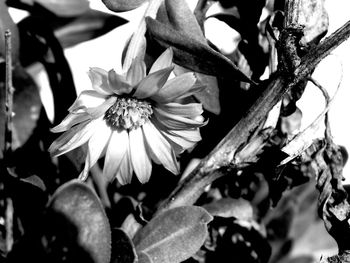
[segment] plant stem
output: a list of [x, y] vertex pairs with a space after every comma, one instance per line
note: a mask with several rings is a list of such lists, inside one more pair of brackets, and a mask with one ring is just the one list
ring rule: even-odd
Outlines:
[[294, 87], [301, 81], [308, 77], [321, 60], [325, 58], [333, 50], [343, 42], [350, 36], [350, 21], [349, 21], [325, 40], [319, 44], [319, 46], [303, 57], [294, 71], [289, 73], [284, 71], [278, 72], [276, 76], [271, 78], [267, 87], [245, 115], [222, 140], [199, 164], [190, 175], [189, 174], [160, 206], [157, 212], [157, 215], [167, 209], [183, 205], [190, 205], [194, 203], [204, 191], [205, 187], [224, 174], [222, 168], [229, 167], [237, 167], [240, 163], [235, 158], [238, 149], [247, 142], [251, 134], [256, 130], [272, 108], [282, 97], [288, 90]]
[[13, 95], [14, 91], [12, 83], [12, 53], [11, 34], [10, 30], [5, 30], [5, 59], [6, 67], [5, 90], [6, 88], [5, 95], [6, 115], [5, 134], [4, 139], [5, 137], [4, 159], [6, 160], [11, 155], [12, 149], [12, 126], [13, 104]]
[[11, 251], [13, 246], [14, 241], [13, 238], [13, 218], [14, 210], [13, 203], [11, 198], [7, 198], [6, 201], [6, 209], [5, 216], [6, 222], [5, 220], [6, 236], [6, 251], [7, 253]]
[[[5, 106], [6, 118], [5, 123], [4, 146], [4, 157], [5, 165], [8, 164], [12, 154], [12, 128], [13, 124], [12, 120], [13, 110], [13, 97], [14, 89], [12, 83], [12, 53], [11, 32], [9, 29], [5, 31], [5, 66], [6, 64], [5, 72]], [[11, 198], [6, 198], [5, 201], [6, 210], [5, 211], [5, 239], [6, 251], [7, 253], [11, 251], [13, 244], [13, 214], [14, 210], [12, 200]]]

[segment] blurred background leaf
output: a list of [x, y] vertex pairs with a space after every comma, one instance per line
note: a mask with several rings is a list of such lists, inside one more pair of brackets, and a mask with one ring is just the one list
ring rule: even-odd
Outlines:
[[137, 232], [133, 240], [138, 254], [141, 253], [148, 255], [153, 263], [173, 263], [180, 262], [188, 258], [197, 251], [204, 242], [207, 235], [207, 225], [212, 219], [212, 218], [205, 209], [194, 206], [184, 206], [170, 209], [155, 217], [143, 228]]

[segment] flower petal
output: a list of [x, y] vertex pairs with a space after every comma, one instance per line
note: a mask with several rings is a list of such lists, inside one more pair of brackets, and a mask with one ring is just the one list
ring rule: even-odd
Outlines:
[[193, 95], [194, 94], [201, 91], [206, 88], [206, 86], [200, 83], [195, 83], [190, 90], [185, 93], [184, 93], [176, 98], [176, 100], [182, 99]]
[[171, 66], [172, 64], [173, 54], [173, 50], [170, 48], [168, 48], [161, 54], [153, 64], [149, 72], [149, 74]]
[[61, 155], [78, 147], [88, 141], [93, 134], [95, 130], [95, 126], [99, 123], [94, 120], [92, 121], [87, 121], [73, 127], [68, 131], [64, 133], [53, 142], [49, 148], [52, 155], [57, 156]]
[[126, 79], [124, 76], [117, 74], [114, 70], [110, 70], [108, 73], [108, 79], [110, 88], [115, 94], [120, 95], [125, 94], [129, 94], [132, 90], [132, 88], [129, 83], [127, 83]]
[[185, 130], [187, 129], [200, 127], [204, 126], [207, 122], [203, 122], [203, 118], [200, 114], [198, 117], [202, 120], [197, 120], [171, 114], [159, 108], [155, 108], [153, 109], [154, 113], [154, 117], [156, 117], [161, 124], [170, 129], [175, 130]]
[[131, 163], [130, 150], [129, 146], [128, 144], [126, 152], [122, 161], [119, 169], [116, 176], [120, 184], [124, 185], [130, 183], [131, 183], [133, 171], [133, 168]]
[[173, 68], [173, 66], [171, 67], [165, 68], [148, 75], [144, 78], [141, 81], [137, 86], [136, 89], [134, 96], [139, 99], [142, 99], [147, 98], [151, 96], [160, 90], [167, 81], [171, 72], [172, 72]]
[[174, 151], [169, 143], [161, 134], [151, 122], [146, 122], [142, 127], [143, 132], [145, 136], [145, 139], [147, 143], [147, 148], [156, 163], [162, 163], [164, 167], [170, 171], [174, 174], [179, 174], [179, 165], [176, 158]]
[[125, 157], [129, 143], [129, 141], [128, 134], [126, 130], [115, 130], [112, 134], [108, 143], [104, 165], [103, 171], [103, 175], [108, 181], [112, 181], [113, 179], [117, 174], [124, 157]]
[[[171, 132], [173, 131], [165, 131], [161, 130], [162, 135], [166, 138], [173, 147], [176, 153], [179, 154], [183, 152], [185, 150], [193, 148], [197, 142], [201, 140], [199, 129], [197, 127], [197, 129], [177, 131]], [[175, 133], [178, 132], [180, 133]]]
[[176, 115], [184, 117], [194, 118], [202, 114], [203, 113], [203, 109], [201, 104], [199, 103], [190, 103], [186, 104], [174, 103], [169, 103], [165, 104], [162, 104], [158, 105], [158, 107], [170, 114]]
[[172, 101], [182, 95], [187, 93], [192, 87], [195, 84], [196, 80], [194, 73], [190, 72], [187, 73], [183, 74], [182, 74], [172, 79], [168, 80], [160, 90], [152, 96], [150, 97], [155, 101], [164, 103]]
[[105, 114], [106, 111], [115, 103], [117, 99], [115, 96], [112, 96], [106, 100], [100, 105], [96, 107], [92, 108], [90, 108], [86, 109], [86, 112], [93, 118], [98, 118]]
[[131, 86], [135, 86], [137, 84], [145, 77], [146, 73], [146, 66], [143, 60], [139, 57], [139, 56], [135, 58], [131, 64], [126, 76], [127, 81]]
[[129, 131], [130, 154], [131, 154], [131, 162], [136, 175], [141, 183], [147, 183], [151, 175], [152, 167], [151, 161], [146, 151], [146, 148], [144, 139], [143, 134], [141, 128], [136, 128], [138, 129], [133, 129]]
[[103, 95], [99, 93], [94, 90], [84, 90], [86, 91], [82, 91], [78, 97], [69, 109], [68, 108], [69, 112], [75, 112], [80, 109], [83, 109], [96, 107], [100, 105], [106, 100], [107, 96], [108, 95]]
[[109, 95], [113, 94], [113, 93], [109, 86], [108, 79], [108, 72], [103, 69], [96, 67], [90, 68], [88, 75], [92, 83], [92, 86], [94, 90], [103, 95]]
[[85, 121], [91, 119], [91, 116], [88, 114], [84, 112], [79, 112], [81, 113], [69, 113], [61, 122], [61, 123], [51, 129], [51, 132], [57, 133], [59, 132], [63, 132], [69, 129], [75, 125]]
[[88, 145], [88, 153], [86, 158], [85, 165], [84, 169], [79, 177], [83, 180], [87, 178], [89, 170], [90, 170], [93, 165], [95, 165], [98, 160], [101, 156], [106, 146], [108, 141], [110, 138], [112, 132], [110, 128], [108, 127], [103, 119], [99, 119], [98, 121], [98, 125], [96, 125], [95, 131], [94, 133], [89, 140]]

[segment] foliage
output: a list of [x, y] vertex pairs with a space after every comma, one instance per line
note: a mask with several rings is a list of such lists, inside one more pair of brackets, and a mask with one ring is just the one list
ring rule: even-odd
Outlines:
[[[0, 0], [0, 262], [92, 262], [96, 263], [205, 262], [295, 262], [312, 262], [313, 257], [293, 258], [291, 252], [299, 237], [310, 225], [324, 222], [327, 231], [337, 242], [339, 254], [329, 258], [322, 258], [321, 262], [347, 262], [350, 207], [347, 194], [348, 186], [342, 186], [342, 169], [348, 158], [346, 148], [333, 143], [327, 114], [334, 97], [311, 76], [319, 61], [349, 36], [348, 24], [332, 37], [324, 39], [328, 26], [328, 18], [323, 1], [287, 1], [199, 0], [194, 10], [189, 9], [186, 0], [101, 0], [114, 15], [90, 9], [88, 1]], [[64, 52], [66, 48], [98, 38], [128, 23], [119, 13], [145, 7], [145, 14], [123, 49], [122, 73], [103, 70], [91, 65], [90, 76], [94, 88], [77, 95], [73, 74]], [[303, 113], [296, 105], [310, 81], [319, 88], [326, 100], [326, 107], [306, 130], [300, 130]], [[229, 55], [207, 40], [204, 24], [209, 18], [223, 21], [240, 36], [236, 49]], [[33, 80], [35, 68], [47, 74], [53, 98], [54, 119], [50, 122], [39, 93], [42, 84]], [[124, 133], [126, 140], [108, 144], [112, 137], [102, 138], [104, 145], [99, 145], [101, 136], [86, 135], [103, 128], [96, 125], [92, 131], [85, 129], [94, 117], [109, 127], [109, 134]], [[15, 25], [8, 11], [8, 6], [27, 11], [29, 15]], [[50, 155], [50, 146], [55, 140], [60, 144], [62, 156]], [[312, 134], [321, 128], [324, 122], [324, 137], [315, 139]], [[207, 10], [216, 5], [220, 11], [209, 16]], [[58, 138], [52, 131], [69, 131]], [[120, 178], [135, 171], [138, 177]], [[113, 178], [103, 178], [106, 169]], [[104, 160], [111, 157], [106, 152], [116, 153], [104, 164]], [[269, 16], [262, 20], [263, 9]], [[261, 80], [264, 72], [268, 72], [265, 80]], [[154, 130], [146, 130], [150, 122]], [[181, 172], [182, 176], [175, 176], [171, 173]], [[138, 175], [147, 173], [146, 179]], [[321, 219], [314, 219], [317, 212]], [[89, 64], [88, 56], [83, 60]]]

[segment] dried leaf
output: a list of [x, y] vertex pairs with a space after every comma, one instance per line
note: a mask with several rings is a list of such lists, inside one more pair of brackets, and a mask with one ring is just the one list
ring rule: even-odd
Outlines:
[[252, 81], [238, 69], [236, 65], [223, 55], [214, 50], [207, 45], [202, 43], [183, 32], [175, 29], [168, 25], [162, 23], [146, 16], [147, 28], [152, 37], [158, 41], [164, 48], [172, 47], [174, 51], [174, 61], [175, 63], [194, 71], [208, 75], [221, 76], [232, 78], [238, 81], [250, 82], [251, 84]]
[[202, 206], [211, 214], [211, 215], [216, 216], [228, 218], [233, 217], [239, 220], [245, 220], [247, 221], [253, 219], [253, 209], [251, 205], [248, 201], [241, 198], [239, 199], [228, 198], [224, 198], [219, 200], [218, 200], [208, 204]]
[[135, 262], [137, 258], [136, 253], [136, 251], [134, 245], [127, 234], [122, 230], [117, 228], [112, 230], [112, 236], [112, 262], [115, 263], [131, 263]]
[[314, 135], [320, 127], [323, 121], [325, 116], [328, 112], [330, 108], [339, 89], [341, 83], [341, 79], [336, 91], [332, 98], [327, 102], [327, 106], [325, 108], [317, 117], [311, 124], [302, 131], [292, 140], [285, 146], [281, 150], [290, 156], [281, 161], [280, 165], [284, 165], [298, 156], [313, 144], [314, 140]]
[[[54, 224], [53, 228], [55, 239], [63, 242], [62, 246], [67, 247], [69, 255], [71, 256], [70, 260], [76, 259], [82, 255], [81, 261], [88, 258], [92, 259], [96, 263], [109, 263], [111, 254], [111, 233], [109, 223], [104, 210], [96, 194], [85, 184], [77, 180], [73, 180], [59, 187], [54, 194], [49, 204], [49, 211]], [[57, 244], [52, 244], [52, 249], [57, 248]]]
[[[184, 206], [170, 209], [152, 219], [148, 224], [137, 233], [134, 239], [134, 243], [138, 254], [140, 255], [143, 253], [149, 257], [153, 263], [171, 263], [182, 262], [198, 251], [204, 242], [207, 235], [207, 225], [212, 219], [209, 213], [201, 207], [191, 206]], [[149, 262], [146, 259], [139, 262]]]
[[102, 0], [102, 1], [106, 6], [106, 7], [112, 11], [118, 12], [122, 12], [132, 10], [142, 5], [143, 3], [147, 1], [148, 0]]

